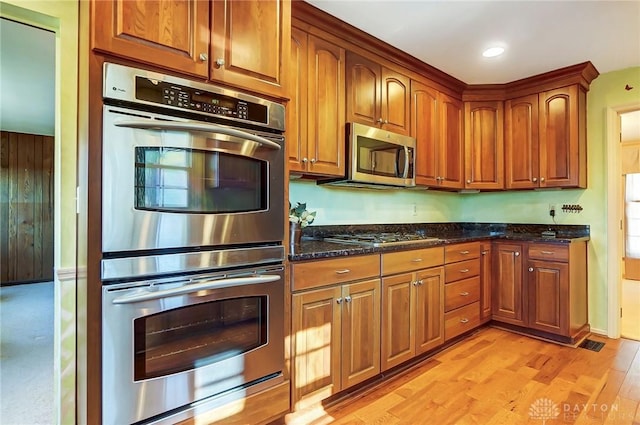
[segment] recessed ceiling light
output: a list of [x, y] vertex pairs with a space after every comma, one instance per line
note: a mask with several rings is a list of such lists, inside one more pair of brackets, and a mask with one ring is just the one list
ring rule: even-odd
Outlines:
[[483, 56], [488, 58], [493, 57], [499, 56], [503, 53], [505, 49], [502, 47], [493, 47], [486, 49], [482, 54]]

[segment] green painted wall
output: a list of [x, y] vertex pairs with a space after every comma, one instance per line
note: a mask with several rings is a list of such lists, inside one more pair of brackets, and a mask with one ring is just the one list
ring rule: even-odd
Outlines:
[[[290, 198], [292, 202], [307, 202], [309, 210], [318, 210], [316, 224], [407, 223], [449, 221], [528, 223], [552, 223], [548, 213], [549, 204], [555, 204], [557, 208], [556, 224], [588, 224], [591, 229], [591, 241], [589, 245], [589, 302], [590, 322], [593, 329], [600, 331], [607, 331], [607, 242], [606, 221], [607, 217], [606, 124], [606, 108], [615, 107], [640, 101], [640, 67], [605, 73], [592, 82], [588, 97], [588, 153], [588, 189], [577, 190], [530, 191], [469, 194], [443, 193], [432, 191], [377, 191], [354, 189], [331, 189], [315, 186], [312, 182], [290, 181]], [[579, 214], [564, 213], [559, 209], [563, 204], [580, 204], [585, 209]], [[623, 90], [626, 84], [636, 88], [630, 91]], [[411, 207], [417, 205], [417, 214], [413, 215]]]

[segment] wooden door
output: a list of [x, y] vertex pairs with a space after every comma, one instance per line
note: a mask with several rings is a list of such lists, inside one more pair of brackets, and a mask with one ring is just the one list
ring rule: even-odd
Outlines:
[[211, 40], [210, 78], [227, 84], [278, 97], [284, 97], [286, 89], [283, 85], [286, 75], [285, 58], [289, 51], [291, 21], [290, 0], [275, 0], [271, 1], [251, 0], [236, 1], [232, 0], [217, 0], [212, 3], [211, 23], [212, 21]]
[[341, 390], [340, 373], [340, 365], [341, 347], [340, 340], [341, 332], [342, 294], [341, 287], [333, 287], [293, 295], [293, 312], [292, 329], [294, 353], [293, 375], [293, 402], [295, 406], [305, 399], [309, 403], [323, 399]]
[[509, 189], [522, 189], [538, 187], [539, 183], [539, 118], [538, 95], [535, 94], [505, 101], [505, 187]]
[[439, 267], [417, 272], [417, 279], [416, 294], [414, 298], [416, 315], [415, 324], [415, 354], [418, 355], [433, 349], [444, 343], [444, 267]]
[[313, 36], [309, 36], [308, 65], [308, 135], [307, 139], [309, 147], [308, 153], [310, 157], [307, 166], [307, 171], [311, 174], [331, 176], [344, 176], [345, 172], [345, 83], [344, 79], [345, 71], [345, 50], [320, 38]]
[[438, 168], [439, 135], [438, 102], [438, 90], [416, 81], [411, 81], [411, 136], [416, 138], [416, 155], [415, 164], [416, 184], [423, 186], [437, 186]]
[[0, 244], [0, 284], [9, 283], [45, 281], [53, 281], [54, 243], [53, 221], [54, 201], [54, 137], [2, 131], [0, 139]]
[[502, 101], [481, 102], [465, 102], [465, 187], [472, 189], [495, 190], [504, 188], [504, 180], [503, 105]]
[[415, 326], [415, 292], [417, 285], [414, 273], [406, 273], [382, 279], [382, 312], [381, 361], [381, 367], [383, 371], [409, 360], [415, 356], [414, 332]]
[[342, 350], [341, 387], [345, 389], [374, 376], [380, 373], [380, 278], [342, 286]]
[[95, 0], [91, 2], [92, 48], [118, 56], [168, 69], [207, 78], [209, 70], [208, 62], [210, 35], [209, 27], [210, 2], [194, 0], [177, 1], [163, 0], [154, 1], [136, 0], [117, 0], [111, 1]]
[[[586, 157], [585, 149], [580, 150], [579, 137], [578, 86], [575, 85], [541, 93], [539, 97], [539, 129], [540, 151], [540, 187], [580, 187], [580, 172], [584, 175], [586, 169], [580, 170], [581, 156]], [[582, 121], [586, 124], [586, 119], [582, 116]], [[584, 133], [580, 136], [585, 137]]]
[[440, 117], [439, 126], [441, 138], [441, 147], [439, 151], [439, 167], [440, 187], [458, 189], [464, 187], [464, 167], [463, 163], [464, 159], [463, 114], [463, 103], [459, 100], [447, 95], [440, 93]]
[[494, 248], [492, 302], [492, 315], [494, 320], [502, 321], [518, 325], [522, 325], [525, 323], [523, 311], [523, 295], [522, 246], [518, 244], [500, 243], [495, 243]]
[[408, 77], [382, 67], [381, 76], [382, 85], [381, 90], [381, 117], [383, 121], [381, 127], [386, 130], [396, 133], [405, 135], [409, 135], [410, 131], [410, 106], [411, 100], [410, 85], [410, 81]]
[[568, 319], [570, 311], [569, 300], [569, 265], [564, 263], [534, 260], [530, 260], [528, 265], [527, 280], [529, 307], [529, 318], [528, 327], [565, 336], [570, 336]]
[[288, 95], [290, 100], [286, 107], [287, 121], [286, 139], [289, 167], [291, 172], [304, 172], [308, 163], [307, 142], [307, 122], [308, 88], [307, 84], [308, 68], [308, 33], [292, 26], [291, 33], [290, 75], [288, 82]]
[[381, 99], [381, 68], [379, 64], [351, 52], [346, 52], [346, 121], [359, 123], [371, 126], [378, 126], [382, 120], [380, 111]]
[[480, 304], [480, 318], [483, 323], [491, 319], [492, 309], [492, 244], [489, 242], [481, 242], [480, 273], [480, 283], [481, 287]]

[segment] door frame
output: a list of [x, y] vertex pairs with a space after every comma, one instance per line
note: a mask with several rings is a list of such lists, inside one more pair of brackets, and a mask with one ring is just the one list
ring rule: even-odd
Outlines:
[[620, 338], [620, 305], [622, 286], [622, 264], [624, 240], [624, 233], [621, 225], [624, 211], [622, 207], [621, 173], [620, 114], [640, 110], [640, 102], [633, 103], [606, 108], [606, 139], [607, 143], [605, 151], [607, 158], [607, 230], [607, 270], [608, 316], [607, 336], [611, 338]]

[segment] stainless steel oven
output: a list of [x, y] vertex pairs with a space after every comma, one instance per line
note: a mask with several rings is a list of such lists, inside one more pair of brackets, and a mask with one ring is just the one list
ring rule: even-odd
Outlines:
[[[282, 246], [256, 249], [238, 249], [103, 260], [103, 275], [112, 280], [103, 285], [102, 368], [103, 390], [103, 424], [172, 423], [194, 415], [194, 409], [205, 404], [210, 408], [218, 401], [235, 394], [242, 397], [283, 381], [284, 356], [283, 329], [284, 287], [282, 262], [284, 255]], [[147, 277], [131, 281], [132, 275]]]
[[284, 106], [278, 103], [217, 87], [143, 70], [107, 63], [105, 67], [103, 123], [102, 246], [105, 253], [177, 248], [281, 242], [284, 230]]

